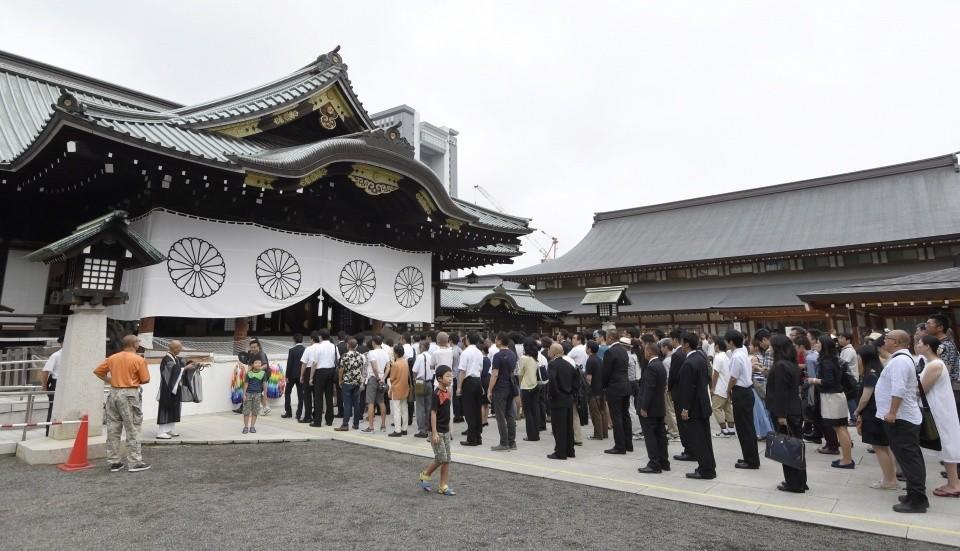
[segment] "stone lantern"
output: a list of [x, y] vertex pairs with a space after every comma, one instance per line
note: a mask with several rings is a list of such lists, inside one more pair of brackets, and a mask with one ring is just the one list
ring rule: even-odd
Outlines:
[[[120, 288], [124, 271], [156, 264], [164, 260], [165, 256], [141, 237], [129, 229], [126, 212], [115, 211], [80, 226], [70, 235], [26, 256], [30, 260], [52, 264], [63, 263], [65, 276], [63, 289], [52, 298], [54, 303], [70, 305], [72, 313], [68, 318], [62, 353], [62, 365], [54, 401], [53, 418], [66, 420], [79, 419], [82, 414], [89, 413], [89, 434], [94, 437], [102, 433], [103, 383], [92, 374], [92, 370], [103, 360], [105, 353], [107, 319], [106, 306], [124, 304], [128, 297]], [[50, 434], [53, 439], [66, 440], [74, 438], [79, 425], [62, 425], [54, 427]]]

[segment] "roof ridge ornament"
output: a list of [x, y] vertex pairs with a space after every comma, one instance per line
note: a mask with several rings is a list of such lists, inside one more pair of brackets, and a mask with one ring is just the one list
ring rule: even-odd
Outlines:
[[402, 135], [399, 130], [401, 125], [399, 123], [385, 128], [379, 128], [363, 133], [359, 133], [354, 135], [369, 145], [390, 150], [410, 158], [415, 158], [415, 148]]
[[84, 107], [75, 95], [64, 89], [61, 89], [61, 93], [56, 102], [56, 107], [70, 113], [82, 114], [84, 111]]
[[343, 60], [339, 53], [341, 46], [337, 45], [332, 51], [319, 55], [314, 65], [313, 72], [318, 73], [328, 68], [333, 65], [338, 65], [343, 63]]

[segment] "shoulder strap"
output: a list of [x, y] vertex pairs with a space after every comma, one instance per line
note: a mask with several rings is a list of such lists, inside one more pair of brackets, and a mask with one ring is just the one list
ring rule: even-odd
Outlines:
[[918, 392], [920, 396], [922, 405], [924, 409], [929, 409], [929, 405], [924, 392], [920, 378], [919, 374], [916, 370], [916, 363], [914, 362], [912, 357], [907, 354], [903, 353], [896, 353], [891, 358], [899, 357], [898, 356], [907, 358], [913, 366], [918, 385]]

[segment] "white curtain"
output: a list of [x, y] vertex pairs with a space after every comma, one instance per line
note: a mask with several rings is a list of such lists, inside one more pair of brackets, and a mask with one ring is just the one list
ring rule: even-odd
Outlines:
[[404, 251], [385, 246], [350, 243], [325, 236], [280, 231], [253, 224], [207, 220], [162, 210], [157, 210], [131, 222], [131, 228], [168, 256], [167, 260], [154, 266], [125, 272], [122, 287], [131, 296], [127, 304], [110, 308], [107, 314], [116, 319], [131, 320], [155, 316], [208, 318], [225, 318], [251, 316], [280, 310], [319, 293], [321, 288], [339, 303], [357, 313], [378, 320], [394, 322], [433, 322], [433, 310], [430, 273], [431, 253]]

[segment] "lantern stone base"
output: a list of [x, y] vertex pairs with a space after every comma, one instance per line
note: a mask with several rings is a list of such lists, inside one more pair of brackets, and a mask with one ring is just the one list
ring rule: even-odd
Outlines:
[[[105, 306], [72, 305], [73, 313], [69, 316], [63, 345], [62, 359], [52, 415], [55, 420], [79, 420], [83, 414], [89, 414], [89, 436], [94, 437], [102, 434], [104, 394], [104, 383], [94, 375], [93, 370], [105, 359], [107, 318]], [[49, 434], [53, 439], [73, 442], [80, 424], [53, 426]]]
[[[58, 440], [51, 438], [37, 438], [18, 443], [16, 450], [16, 457], [28, 465], [52, 465], [66, 463], [74, 443], [74, 440]], [[88, 438], [88, 459], [92, 461], [96, 459], [102, 459], [106, 457], [106, 435]], [[125, 448], [121, 443], [121, 454]]]

